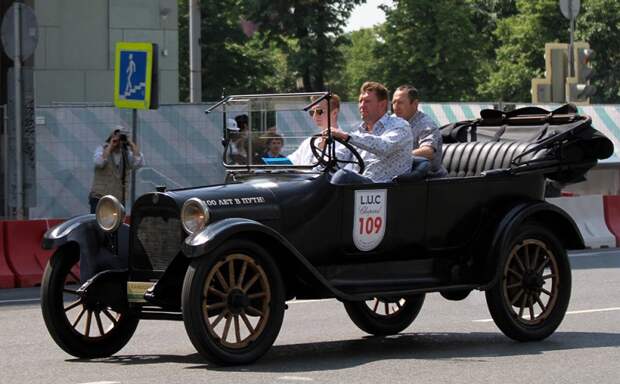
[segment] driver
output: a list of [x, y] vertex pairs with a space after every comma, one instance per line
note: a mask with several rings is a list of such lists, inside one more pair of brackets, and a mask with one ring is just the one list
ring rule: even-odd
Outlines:
[[[310, 142], [313, 137], [309, 137], [304, 140], [294, 152], [288, 156], [292, 163], [296, 165], [310, 165], [316, 163], [316, 159], [310, 147]], [[322, 131], [328, 128], [328, 115], [327, 100], [323, 100], [308, 111], [315, 125]], [[333, 93], [330, 99], [330, 123], [332, 127], [338, 128], [338, 115], [340, 107], [340, 97]], [[325, 140], [320, 140], [318, 143], [318, 148], [322, 150], [325, 145]]]
[[[394, 115], [388, 115], [388, 90], [384, 85], [376, 82], [365, 82], [361, 87], [358, 105], [361, 117], [363, 121], [357, 129], [349, 133], [337, 128], [331, 128], [332, 135], [337, 139], [347, 142], [357, 148], [366, 166], [362, 175], [350, 169], [354, 164], [349, 164], [335, 173], [331, 183], [340, 184], [381, 182], [390, 182], [393, 177], [410, 171], [412, 158], [410, 149], [413, 141], [412, 133], [407, 121]], [[338, 159], [350, 162], [354, 160], [353, 154], [347, 149], [342, 146], [335, 152]]]

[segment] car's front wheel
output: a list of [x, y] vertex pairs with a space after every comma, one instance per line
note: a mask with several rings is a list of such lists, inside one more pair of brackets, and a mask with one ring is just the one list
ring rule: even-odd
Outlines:
[[365, 301], [353, 301], [345, 302], [344, 306], [347, 313], [356, 326], [362, 330], [372, 335], [391, 335], [399, 333], [410, 325], [415, 319], [419, 313], [423, 304], [425, 297], [424, 293], [400, 298], [375, 298]]
[[568, 307], [571, 290], [571, 274], [569, 261], [565, 250], [554, 234], [538, 224], [532, 223], [523, 226], [516, 231], [506, 253], [500, 256], [500, 277], [497, 283], [485, 292], [488, 307], [492, 317], [497, 325], [504, 334], [517, 341], [530, 341], [543, 339], [552, 334], [562, 321]]
[[254, 361], [266, 353], [276, 339], [282, 323], [285, 305], [284, 285], [277, 266], [265, 249], [253, 242], [245, 240], [237, 240], [224, 243], [213, 253], [195, 261], [189, 266], [184, 282], [182, 296], [182, 306], [185, 328], [192, 343], [203, 356], [214, 363], [225, 365], [246, 364]]
[[78, 293], [79, 283], [79, 247], [70, 245], [58, 249], [51, 257], [45, 269], [42, 281], [41, 292], [41, 304], [44, 321], [50, 334], [55, 341], [64, 351], [78, 358], [91, 358], [106, 357], [112, 355], [125, 346], [132, 336], [139, 322], [138, 318], [125, 311], [118, 311], [97, 301]]

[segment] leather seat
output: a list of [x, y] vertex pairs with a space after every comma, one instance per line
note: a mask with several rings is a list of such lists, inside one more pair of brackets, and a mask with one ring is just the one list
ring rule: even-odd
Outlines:
[[[495, 169], [508, 168], [511, 166], [511, 162], [518, 156], [534, 146], [535, 144], [529, 142], [515, 141], [487, 141], [483, 142], [470, 142], [443, 144], [443, 155], [442, 162], [448, 172], [448, 177], [457, 177], [478, 176], [484, 171]], [[526, 156], [523, 160], [528, 160], [534, 157], [540, 158], [545, 151], [541, 150]]]

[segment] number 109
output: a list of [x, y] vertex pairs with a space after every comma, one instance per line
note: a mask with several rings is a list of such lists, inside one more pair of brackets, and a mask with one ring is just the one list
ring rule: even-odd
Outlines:
[[382, 217], [368, 217], [366, 218], [359, 218], [360, 234], [362, 235], [367, 234], [378, 233], [381, 228], [382, 222]]

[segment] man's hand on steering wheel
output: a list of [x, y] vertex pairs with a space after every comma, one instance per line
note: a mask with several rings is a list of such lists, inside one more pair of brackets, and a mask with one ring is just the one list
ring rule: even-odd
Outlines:
[[327, 129], [320, 134], [313, 135], [310, 141], [310, 148], [319, 165], [327, 168], [334, 165], [341, 164], [354, 164], [358, 166], [360, 174], [364, 172], [365, 168], [364, 162], [356, 148], [349, 143], [348, 140], [349, 135], [345, 132], [336, 128], [332, 128], [332, 139], [346, 147], [351, 153], [354, 159], [355, 160], [347, 160], [338, 158], [335, 152], [333, 160], [330, 155], [330, 145], [320, 145], [324, 148], [320, 147], [317, 140], [327, 140]]

